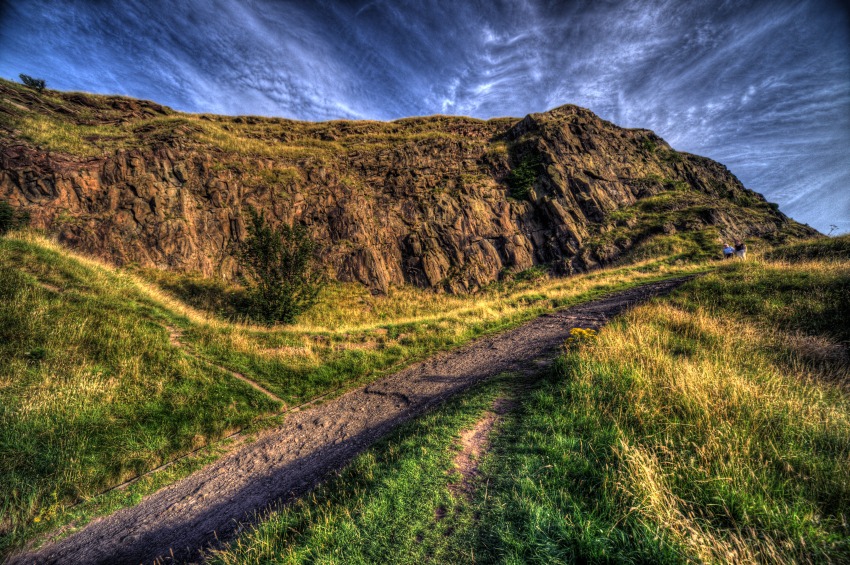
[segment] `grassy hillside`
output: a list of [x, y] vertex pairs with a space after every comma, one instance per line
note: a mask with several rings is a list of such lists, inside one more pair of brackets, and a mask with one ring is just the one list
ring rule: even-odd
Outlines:
[[183, 354], [169, 343], [168, 325], [174, 323], [176, 315], [134, 282], [111, 269], [64, 253], [62, 249], [40, 239], [7, 237], [0, 240], [0, 448], [0, 533], [5, 545], [19, 528], [49, 520], [66, 506], [165, 462], [176, 453], [186, 452], [250, 423], [257, 416], [277, 410], [277, 405], [252, 388]]
[[[507, 377], [487, 384], [396, 432], [310, 496], [276, 512], [212, 558], [216, 563], [391, 562], [479, 562], [540, 563], [587, 561], [646, 562], [846, 562], [850, 551], [850, 350], [850, 256], [847, 237], [784, 247], [767, 254], [773, 259], [726, 263], [673, 294], [619, 317], [594, 337], [578, 333], [553, 369], [528, 384]], [[490, 450], [481, 460], [472, 496], [457, 486], [461, 479], [454, 466], [461, 433], [483, 417], [496, 397], [513, 398], [517, 406], [496, 426]]]
[[[324, 394], [333, 394], [484, 334], [510, 327], [552, 309], [588, 299], [609, 291], [706, 267], [658, 260], [569, 279], [551, 279], [534, 271], [475, 295], [454, 296], [407, 288], [392, 289], [388, 296], [376, 297], [359, 285], [332, 284], [298, 326], [267, 328], [228, 322], [191, 308], [129, 271], [112, 268], [73, 253], [35, 234], [20, 232], [0, 238], [0, 534], [0, 551], [73, 520], [79, 526], [93, 515], [138, 502], [142, 495], [190, 471], [217, 453], [214, 448], [129, 488], [102, 496], [98, 493], [243, 428], [269, 425], [283, 406], [214, 365], [238, 372], [281, 397], [289, 407]], [[207, 280], [176, 277], [172, 274], [146, 272], [142, 275], [185, 297], [196, 296], [198, 305], [209, 305], [237, 290]]]
[[[228, 154], [289, 160], [312, 159], [320, 162], [333, 160], [345, 150], [371, 151], [388, 148], [400, 141], [419, 141], [438, 137], [462, 142], [464, 129], [471, 124], [489, 129], [491, 133], [507, 128], [517, 118], [506, 118], [486, 121], [470, 118], [441, 116], [401, 119], [393, 122], [357, 121], [304, 122], [280, 118], [181, 113], [152, 102], [124, 97], [49, 90], [37, 93], [15, 82], [0, 79], [0, 139], [7, 138], [10, 142], [23, 139], [46, 151], [91, 157], [103, 155], [117, 150], [144, 149], [177, 143], [182, 148], [202, 148]], [[264, 171], [281, 178], [261, 179], [285, 185], [292, 175], [300, 175], [296, 168]]]

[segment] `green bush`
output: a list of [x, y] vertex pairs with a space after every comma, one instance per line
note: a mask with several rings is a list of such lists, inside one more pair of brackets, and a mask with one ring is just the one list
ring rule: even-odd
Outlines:
[[277, 229], [268, 224], [263, 213], [250, 208], [250, 222], [248, 228], [248, 238], [241, 244], [237, 256], [242, 270], [249, 303], [249, 315], [256, 320], [269, 324], [294, 322], [297, 316], [315, 303], [324, 281], [320, 273], [314, 268], [313, 259], [315, 244], [303, 226], [297, 225], [292, 227], [283, 224]]
[[535, 154], [530, 154], [525, 156], [518, 166], [512, 169], [509, 173], [506, 178], [507, 183], [510, 189], [510, 196], [516, 199], [522, 199], [527, 198], [534, 183], [538, 176], [542, 171], [542, 162], [540, 156]]
[[652, 139], [648, 138], [643, 138], [640, 142], [641, 149], [647, 153], [651, 154], [655, 153], [657, 149], [657, 145]]
[[682, 156], [678, 151], [672, 150], [660, 152], [660, 158], [670, 164], [682, 162], [683, 158]]
[[7, 201], [0, 201], [0, 236], [10, 231], [17, 228], [23, 227], [29, 224], [30, 218], [29, 212], [22, 210], [15, 210]]

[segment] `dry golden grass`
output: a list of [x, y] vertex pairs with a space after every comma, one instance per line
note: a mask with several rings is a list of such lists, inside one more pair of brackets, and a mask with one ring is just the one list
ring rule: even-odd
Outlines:
[[[792, 563], [807, 559], [809, 549], [778, 526], [793, 516], [802, 523], [817, 524], [823, 518], [815, 507], [796, 500], [783, 500], [775, 490], [833, 489], [850, 477], [850, 399], [840, 391], [850, 382], [850, 365], [846, 364], [847, 346], [824, 336], [803, 336], [797, 331], [776, 330], [757, 322], [720, 317], [705, 309], [687, 310], [669, 303], [644, 306], [627, 313], [620, 324], [601, 333], [596, 341], [582, 349], [582, 369], [573, 375], [597, 387], [593, 367], [620, 367], [632, 382], [616, 405], [630, 408], [610, 414], [625, 430], [615, 454], [622, 463], [615, 483], [637, 519], [663, 531], [672, 544], [687, 548], [688, 554], [703, 562]], [[824, 455], [829, 462], [811, 461], [808, 446], [824, 442], [838, 451]], [[777, 487], [775, 473], [798, 486]], [[785, 266], [794, 269], [812, 270], [812, 264]], [[730, 509], [726, 504], [733, 499], [745, 508]], [[786, 348], [791, 355], [770, 355]], [[754, 517], [747, 521], [747, 506]], [[751, 523], [761, 522], [756, 532]], [[676, 429], [685, 426], [686, 435]]]

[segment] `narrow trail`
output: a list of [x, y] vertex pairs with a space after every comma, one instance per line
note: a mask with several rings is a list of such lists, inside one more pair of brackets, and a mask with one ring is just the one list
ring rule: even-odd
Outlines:
[[286, 411], [287, 405], [285, 401], [253, 380], [249, 379], [242, 374], [231, 370], [214, 363], [195, 353], [191, 347], [182, 341], [182, 330], [174, 326], [165, 326], [169, 334], [169, 341], [172, 346], [178, 348], [185, 354], [197, 360], [202, 363], [215, 368], [245, 383], [275, 401], [280, 402], [283, 406], [283, 411]]
[[8, 563], [121, 563], [182, 562], [200, 559], [205, 549], [219, 546], [275, 503], [289, 501], [316, 486], [327, 474], [344, 466], [351, 459], [396, 427], [480, 381], [507, 371], [532, 375], [551, 363], [572, 328], [600, 328], [611, 317], [639, 302], [670, 291], [692, 277], [686, 277], [643, 285], [537, 318], [522, 326], [413, 365], [404, 370], [320, 404], [289, 413], [281, 427], [263, 432], [255, 442], [246, 444], [196, 473], [145, 498], [140, 504], [95, 520], [75, 534], [33, 552], [11, 556]]

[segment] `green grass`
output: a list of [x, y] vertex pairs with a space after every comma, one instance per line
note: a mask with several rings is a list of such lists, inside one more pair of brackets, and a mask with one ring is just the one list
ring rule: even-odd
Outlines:
[[135, 287], [133, 283], [109, 270], [65, 256], [57, 249], [9, 237], [0, 239], [0, 437], [0, 550], [22, 540], [31, 525], [50, 518], [69, 505], [154, 467], [178, 454], [201, 446], [247, 424], [262, 414], [274, 412], [278, 405], [250, 387], [183, 354], [171, 345], [164, 326], [173, 316]]
[[812, 260], [831, 260], [845, 261], [850, 255], [850, 236], [846, 235], [835, 237], [826, 237], [811, 241], [793, 243], [777, 247], [765, 254], [765, 258], [771, 260], [789, 261]]
[[430, 144], [435, 146], [448, 147], [470, 139], [465, 135], [470, 127], [482, 132], [484, 139], [471, 142], [483, 148], [488, 145], [486, 140], [509, 128], [515, 120], [502, 119], [486, 121], [454, 116], [437, 116], [405, 119], [392, 122], [358, 121], [301, 122], [279, 118], [244, 116], [235, 117], [178, 113], [154, 103], [122, 97], [47, 90], [39, 94], [17, 83], [0, 79], [0, 124], [0, 137], [24, 140], [43, 150], [82, 156], [97, 156], [127, 149], [141, 149], [179, 143], [183, 147], [201, 148], [217, 154], [216, 161], [240, 170], [257, 165], [250, 161], [258, 157], [276, 159], [281, 174], [263, 180], [290, 184], [302, 181], [301, 168], [305, 160], [321, 163], [335, 162], [352, 151], [357, 154], [382, 152], [404, 144]]
[[219, 554], [212, 559], [212, 563], [372, 563], [384, 561], [395, 563], [446, 563], [471, 562], [474, 554], [465, 537], [476, 533], [472, 503], [451, 488], [461, 481], [453, 466], [460, 431], [472, 427], [498, 396], [510, 394], [511, 377], [505, 376], [490, 381], [420, 418], [399, 428], [390, 437], [360, 456], [334, 479], [293, 504], [271, 513], [258, 528], [238, 539], [228, 552]]
[[[788, 281], [785, 269], [739, 264], [691, 283], [673, 298], [634, 310], [603, 331], [595, 341], [569, 351], [496, 442], [496, 451], [487, 468], [494, 476], [491, 501], [482, 510], [482, 546], [492, 549], [482, 559], [515, 562], [613, 561], [671, 562], [702, 561], [786, 562], [843, 560], [850, 550], [846, 517], [850, 508], [850, 397], [835, 382], [848, 382], [850, 371], [837, 343], [819, 333], [799, 335], [799, 319], [791, 319], [776, 329], [771, 294], [759, 294], [777, 280]], [[793, 303], [796, 291], [816, 290], [828, 310], [838, 297], [834, 278], [850, 279], [850, 268], [787, 284], [782, 298]], [[731, 298], [743, 292], [762, 299], [762, 308], [736, 314]]]
[[[719, 205], [716, 196], [690, 189], [685, 181], [665, 179], [642, 179], [650, 185], [657, 181], [656, 189], [664, 188], [659, 193], [642, 198], [632, 205], [621, 208], [611, 213], [606, 224], [599, 226], [583, 244], [593, 257], [605, 264], [612, 264], [612, 256], [616, 265], [653, 258], [666, 257], [668, 261], [698, 262], [718, 257], [723, 242], [735, 240], [723, 227], [728, 223], [743, 225], [752, 222], [770, 224], [775, 222], [774, 212], [768, 203], [754, 203], [747, 209], [730, 202]], [[772, 235], [770, 240], [752, 237], [747, 242], [751, 250], [771, 249], [777, 244], [805, 235], [800, 226], [788, 226], [782, 231]], [[722, 216], [728, 220], [719, 221]]]
[[319, 306], [305, 315], [298, 325], [271, 329], [233, 324], [205, 324], [188, 327], [186, 337], [205, 357], [249, 377], [291, 404], [298, 404], [318, 394], [375, 378], [438, 352], [460, 346], [476, 338], [514, 327], [541, 314], [598, 297], [605, 293], [679, 274], [694, 272], [707, 267], [690, 265], [664, 265], [652, 263], [570, 278], [521, 281], [511, 285], [495, 286], [487, 292], [469, 296], [438, 295], [432, 292], [409, 288], [391, 289], [387, 296], [376, 300], [362, 287], [355, 285], [332, 285], [321, 298]]
[[517, 393], [518, 405], [497, 428], [472, 501], [451, 490], [451, 462], [460, 430], [469, 428], [495, 396], [515, 389], [511, 380], [488, 384], [399, 431], [361, 457], [309, 497], [277, 511], [212, 558], [214, 563], [413, 562], [425, 561], [531, 563], [602, 562], [845, 562], [850, 554], [850, 398], [846, 384], [850, 381], [846, 329], [824, 321], [843, 317], [850, 258], [846, 255], [826, 261], [728, 263], [673, 293], [619, 317], [596, 336], [574, 340], [550, 371]]
[[[478, 295], [454, 296], [407, 288], [393, 289], [387, 297], [375, 297], [358, 284], [331, 284], [300, 325], [266, 328], [230, 322], [197, 311], [138, 277], [143, 275], [197, 306], [226, 305], [239, 295], [237, 288], [202, 279], [142, 271], [124, 271], [78, 256], [32, 233], [17, 232], [0, 239], [0, 489], [2, 505], [0, 551], [5, 551], [72, 519], [82, 525], [88, 518], [136, 499], [112, 494], [103, 499], [98, 493], [241, 428], [259, 426], [257, 418], [275, 413], [281, 405], [170, 343], [168, 327], [182, 328], [184, 344], [204, 359], [241, 372], [293, 405], [370, 380], [439, 351], [455, 347], [481, 335], [512, 327], [543, 312], [636, 284], [706, 268], [645, 263], [564, 280], [532, 275], [496, 285]], [[154, 477], [133, 492], [148, 492], [167, 479]], [[163, 476], [176, 478], [180, 473], [173, 469]]]

